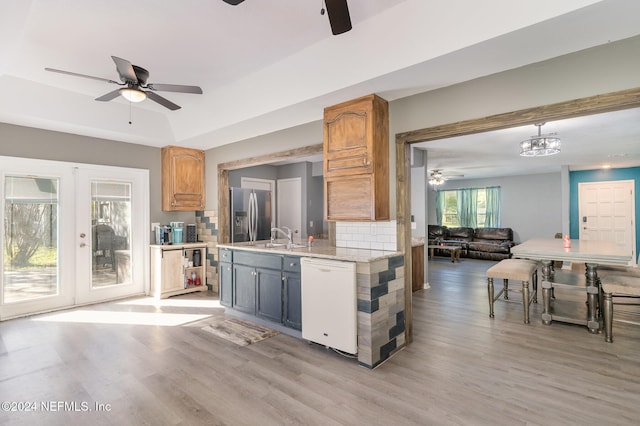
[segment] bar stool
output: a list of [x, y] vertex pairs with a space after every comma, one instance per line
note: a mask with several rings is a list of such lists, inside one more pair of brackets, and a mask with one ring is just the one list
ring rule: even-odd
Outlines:
[[[522, 281], [522, 289], [512, 289], [512, 291], [522, 292], [522, 303], [524, 307], [524, 323], [529, 324], [529, 306], [532, 302], [537, 304], [537, 271], [538, 263], [532, 260], [518, 259], [504, 259], [487, 270], [489, 306], [489, 314], [490, 318], [494, 318], [494, 302], [504, 294], [504, 301], [511, 301], [508, 296], [509, 290], [509, 279]], [[503, 278], [503, 287], [498, 294], [494, 296], [494, 278]], [[530, 297], [530, 292], [529, 287], [530, 279], [533, 283], [533, 297]]]
[[613, 308], [613, 297], [619, 297], [640, 298], [640, 276], [636, 275], [606, 275], [600, 278], [604, 301], [603, 304], [603, 314], [605, 341], [610, 343], [613, 341], [612, 336]]

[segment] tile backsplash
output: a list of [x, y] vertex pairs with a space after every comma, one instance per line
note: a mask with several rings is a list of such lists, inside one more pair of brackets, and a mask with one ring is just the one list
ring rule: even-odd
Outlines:
[[397, 225], [395, 220], [385, 222], [336, 222], [336, 246], [341, 247], [396, 251], [397, 249]]

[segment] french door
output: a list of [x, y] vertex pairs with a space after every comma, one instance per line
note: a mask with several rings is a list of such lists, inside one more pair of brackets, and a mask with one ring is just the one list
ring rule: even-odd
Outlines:
[[2, 204], [0, 212], [4, 228], [0, 241], [3, 247], [0, 280], [0, 319], [4, 319], [86, 303], [144, 293], [148, 258], [144, 245], [149, 239], [148, 225], [148, 171], [141, 170], [14, 158], [0, 157], [1, 194]]

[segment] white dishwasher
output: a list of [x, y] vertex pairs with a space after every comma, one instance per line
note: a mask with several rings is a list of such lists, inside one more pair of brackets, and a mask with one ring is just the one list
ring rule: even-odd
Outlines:
[[356, 263], [307, 257], [302, 257], [301, 266], [302, 338], [351, 354], [357, 354], [357, 308], [356, 285]]

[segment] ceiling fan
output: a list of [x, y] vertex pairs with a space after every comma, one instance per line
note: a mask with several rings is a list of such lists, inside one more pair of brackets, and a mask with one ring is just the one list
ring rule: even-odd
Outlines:
[[445, 175], [442, 169], [433, 169], [430, 174], [428, 182], [433, 186], [437, 186], [442, 184], [447, 181], [448, 177], [465, 177], [461, 174], [447, 174]]
[[[347, 0], [323, 0], [329, 20], [333, 35], [338, 35], [346, 32], [352, 29], [352, 25], [348, 8]], [[225, 3], [236, 6], [245, 0], [223, 0]], [[324, 15], [325, 9], [321, 8], [321, 15]]]
[[156, 91], [161, 91], [196, 94], [203, 94], [202, 89], [197, 86], [193, 86], [169, 84], [158, 84], [146, 83], [150, 73], [145, 69], [132, 64], [128, 61], [114, 56], [111, 56], [116, 66], [121, 82], [114, 81], [114, 80], [50, 68], [45, 68], [46, 71], [54, 72], [79, 77], [87, 78], [124, 86], [95, 99], [98, 101], [109, 101], [120, 95], [132, 102], [140, 102], [148, 98], [161, 105], [171, 110], [177, 110], [182, 107], [157, 94]]

